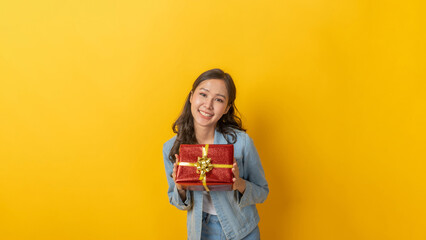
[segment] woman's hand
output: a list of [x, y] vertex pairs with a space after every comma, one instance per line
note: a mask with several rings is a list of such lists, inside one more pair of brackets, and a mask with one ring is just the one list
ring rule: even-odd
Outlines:
[[238, 190], [242, 195], [244, 192], [246, 187], [246, 183], [245, 180], [239, 177], [239, 171], [238, 166], [234, 157], [234, 162], [233, 166], [232, 171], [234, 175], [233, 182], [234, 182], [233, 186], [233, 190]]
[[177, 154], [175, 154], [176, 162], [175, 161], [174, 166], [172, 176], [176, 186], [179, 191], [179, 192], [184, 191], [183, 187], [181, 185], [176, 183], [176, 176], [177, 166], [177, 162], [179, 162], [179, 155]]

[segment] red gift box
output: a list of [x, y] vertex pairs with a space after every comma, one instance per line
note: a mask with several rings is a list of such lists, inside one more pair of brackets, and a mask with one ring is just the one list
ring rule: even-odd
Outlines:
[[208, 144], [204, 145], [200, 144], [180, 144], [179, 159], [176, 176], [176, 183], [181, 184], [186, 189], [197, 191], [227, 191], [232, 190], [233, 179], [232, 166], [233, 165], [234, 149], [232, 144]]

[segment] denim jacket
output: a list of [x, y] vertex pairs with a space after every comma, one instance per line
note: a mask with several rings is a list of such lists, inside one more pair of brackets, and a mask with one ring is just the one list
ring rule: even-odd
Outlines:
[[[246, 188], [243, 195], [236, 190], [230, 191], [210, 191], [210, 195], [218, 217], [227, 239], [232, 240], [242, 239], [252, 231], [257, 225], [259, 221], [259, 216], [255, 204], [264, 202], [269, 192], [268, 184], [266, 180], [263, 168], [261, 164], [259, 156], [252, 139], [243, 131], [235, 130], [237, 134], [237, 140], [234, 146], [234, 156], [238, 165], [240, 177], [246, 181]], [[187, 211], [187, 229], [188, 239], [193, 240], [197, 240], [201, 238], [203, 199], [203, 195], [201, 191], [191, 191], [187, 190], [185, 202], [181, 200], [172, 177], [173, 163], [167, 158], [175, 141], [176, 135], [163, 145], [163, 156], [168, 184], [168, 195], [170, 203], [179, 209]], [[214, 144], [228, 144], [226, 138], [219, 132], [215, 129]]]

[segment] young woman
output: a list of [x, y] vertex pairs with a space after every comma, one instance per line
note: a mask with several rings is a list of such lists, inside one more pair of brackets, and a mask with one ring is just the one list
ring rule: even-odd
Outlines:
[[[259, 156], [252, 140], [246, 133], [242, 126], [241, 120], [236, 114], [237, 109], [234, 102], [236, 97], [236, 88], [230, 75], [219, 69], [212, 69], [201, 74], [195, 81], [184, 106], [182, 113], [173, 125], [172, 130], [177, 134], [163, 145], [163, 156], [168, 184], [168, 194], [170, 203], [179, 209], [187, 211], [187, 227], [188, 239], [225, 239], [232, 240], [243, 239], [247, 240], [260, 239], [260, 235], [258, 226], [259, 216], [256, 207], [256, 203], [262, 203], [267, 197], [269, 190]], [[233, 191], [194, 191], [184, 190], [180, 185], [175, 183], [176, 165], [180, 144], [234, 144], [234, 164], [232, 170], [234, 175]]]

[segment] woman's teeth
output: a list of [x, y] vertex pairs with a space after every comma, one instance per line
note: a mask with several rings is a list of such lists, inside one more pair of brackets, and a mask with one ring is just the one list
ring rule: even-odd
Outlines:
[[208, 114], [201, 111], [198, 111], [204, 116], [209, 117], [214, 116], [209, 114]]

